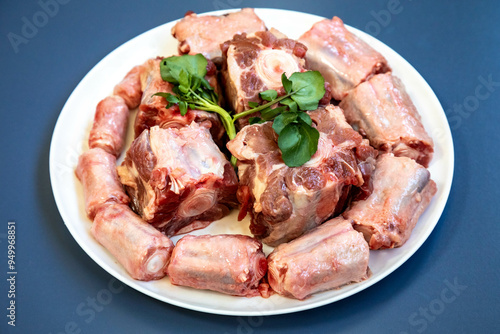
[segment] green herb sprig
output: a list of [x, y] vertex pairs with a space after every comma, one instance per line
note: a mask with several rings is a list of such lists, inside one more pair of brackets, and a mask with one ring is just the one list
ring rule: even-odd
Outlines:
[[[258, 106], [250, 102], [249, 106], [254, 108], [238, 114], [232, 118], [237, 119], [249, 115], [260, 110], [261, 117], [253, 117], [248, 121], [252, 124], [273, 120], [273, 129], [278, 135], [278, 146], [282, 153], [283, 160], [288, 167], [298, 167], [309, 161], [313, 154], [317, 151], [319, 136], [319, 132], [312, 125], [312, 121], [310, 117], [305, 111], [312, 110], [317, 110], [319, 102], [325, 93], [324, 83], [324, 79], [318, 71], [309, 71], [305, 72], [295, 72], [288, 79], [284, 72], [281, 78], [282, 84], [286, 94], [278, 98], [278, 92], [274, 90], [268, 90], [260, 93], [260, 97], [264, 100], [269, 102], [263, 105]], [[278, 107], [272, 108], [276, 103], [279, 103]]]
[[223, 125], [230, 139], [233, 139], [236, 135], [236, 131], [232, 117], [227, 111], [218, 105], [218, 97], [216, 93], [205, 78], [207, 72], [206, 68], [208, 63], [206, 58], [201, 54], [192, 55], [174, 56], [162, 59], [160, 66], [160, 71], [162, 79], [173, 84], [173, 94], [161, 92], [154, 94], [165, 98], [168, 102], [167, 109], [177, 103], [183, 117], [187, 112], [188, 108], [213, 112], [217, 113], [220, 117]]
[[[178, 104], [182, 116], [186, 114], [189, 109], [203, 110], [218, 113], [230, 140], [236, 136], [235, 120], [260, 111], [260, 117], [251, 117], [248, 121], [252, 124], [267, 121], [273, 121], [273, 129], [278, 135], [278, 144], [285, 164], [290, 167], [300, 166], [307, 162], [317, 150], [319, 133], [312, 125], [312, 120], [305, 111], [317, 109], [319, 101], [325, 95], [324, 80], [320, 73], [316, 71], [298, 72], [292, 74], [288, 79], [284, 72], [281, 79], [286, 94], [278, 97], [278, 92], [274, 90], [268, 90], [260, 93], [260, 97], [268, 103], [261, 104], [249, 102], [250, 109], [232, 116], [229, 112], [218, 105], [218, 96], [205, 78], [206, 73], [207, 61], [202, 54], [192, 55], [174, 56], [166, 58], [161, 61], [160, 70], [162, 79], [173, 84], [173, 94], [162, 92], [154, 94], [165, 98], [168, 102], [167, 107]], [[233, 164], [237, 161], [233, 156], [231, 160]]]

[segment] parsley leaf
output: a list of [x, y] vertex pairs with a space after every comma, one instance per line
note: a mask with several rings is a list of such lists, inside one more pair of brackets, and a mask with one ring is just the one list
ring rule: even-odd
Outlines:
[[249, 123], [250, 125], [255, 124], [260, 124], [266, 121], [264, 121], [264, 120], [258, 117], [250, 117], [249, 119]]
[[298, 118], [297, 122], [290, 123], [283, 128], [280, 133], [278, 139], [278, 145], [282, 153], [283, 160], [288, 167], [295, 167], [302, 166], [305, 162], [309, 161], [312, 156], [317, 150], [319, 135], [318, 130], [312, 127], [303, 121], [302, 118]]
[[196, 77], [203, 81], [206, 74], [206, 69], [208, 62], [206, 58], [201, 54], [194, 55], [176, 56], [165, 58], [161, 61], [160, 72], [163, 80], [176, 84], [179, 84], [186, 87], [190, 87], [189, 77]]
[[275, 132], [279, 135], [280, 135], [283, 129], [288, 125], [298, 120], [298, 113], [296, 112], [289, 112], [287, 113], [283, 113], [275, 118], [272, 126]]
[[292, 91], [296, 92], [290, 96], [298, 105], [301, 110], [317, 110], [319, 101], [324, 96], [325, 92], [324, 83], [324, 79], [318, 71], [308, 71], [300, 73], [298, 72], [292, 74], [289, 79], [292, 83]]
[[281, 77], [283, 88], [284, 88], [286, 93], [289, 94], [291, 92], [292, 88], [292, 82], [287, 78], [285, 73], [283, 73]]
[[275, 90], [267, 90], [260, 93], [259, 94], [260, 97], [264, 100], [268, 101], [272, 101], [276, 99], [278, 95], [277, 91]]
[[299, 111], [298, 110], [298, 106], [296, 102], [290, 98], [287, 98], [280, 101], [280, 103], [289, 107], [290, 111], [295, 112]]

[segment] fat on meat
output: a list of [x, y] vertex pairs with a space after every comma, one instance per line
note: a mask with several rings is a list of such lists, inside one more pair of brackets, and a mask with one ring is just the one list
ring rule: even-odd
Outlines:
[[334, 16], [332, 20], [326, 19], [320, 21], [314, 24], [311, 29], [302, 35], [298, 40], [300, 42], [307, 46], [308, 50], [306, 59], [308, 68], [320, 71], [326, 80], [331, 86], [333, 97], [337, 100], [342, 100], [347, 94], [351, 90], [374, 74], [386, 72], [390, 69], [385, 58], [365, 42], [346, 29], [341, 19]]
[[437, 191], [436, 183], [430, 177], [430, 172], [425, 168], [408, 157], [396, 157], [392, 154], [383, 154], [377, 160], [374, 173], [372, 177], [373, 183], [373, 190], [370, 196], [364, 200], [353, 202], [351, 207], [343, 213], [344, 217], [353, 221], [353, 225], [356, 230], [362, 232], [371, 249], [378, 249], [400, 247], [408, 240], [421, 215], [428, 206]]
[[368, 267], [369, 259], [369, 247], [362, 234], [354, 230], [349, 220], [337, 217], [319, 226], [293, 241], [279, 245], [268, 257], [268, 280], [271, 287], [274, 291], [281, 295], [302, 300], [318, 292], [334, 289], [350, 283], [363, 281], [369, 277], [370, 272]]
[[205, 227], [212, 222], [221, 218], [228, 214], [231, 208], [237, 204], [235, 195], [238, 183], [234, 169], [213, 141], [208, 128], [195, 122], [181, 128], [170, 128], [164, 129], [156, 126], [144, 131], [131, 145], [121, 166], [117, 168], [120, 179], [132, 200], [132, 208], [147, 222], [152, 224], [168, 236], [174, 235]]
[[[147, 60], [143, 66], [145, 68], [141, 76], [141, 85], [143, 93], [138, 112], [135, 119], [134, 128], [136, 138], [145, 130], [157, 125], [163, 128], [180, 128], [190, 124], [194, 121], [198, 123], [209, 122], [210, 126], [210, 131], [215, 141], [218, 143], [224, 134], [224, 128], [217, 114], [205, 111], [188, 109], [187, 113], [183, 117], [180, 113], [178, 105], [174, 105], [168, 108], [166, 98], [159, 96], [152, 96], [156, 93], [160, 92], [173, 93], [172, 89], [174, 85], [161, 79], [160, 66], [162, 58]], [[211, 85], [217, 91], [219, 90], [215, 74], [216, 72], [215, 65], [209, 61], [207, 68], [207, 74], [206, 78]]]
[[248, 33], [267, 30], [265, 24], [255, 13], [253, 9], [249, 8], [244, 9], [221, 16], [212, 16], [208, 15], [200, 16], [192, 12], [188, 12], [185, 17], [178, 22], [172, 29], [172, 35], [179, 41], [179, 45], [178, 49], [181, 54], [195, 54], [199, 53], [203, 54], [206, 58], [216, 60], [221, 57], [221, 50], [220, 45], [226, 41], [231, 39], [235, 34]]
[[126, 205], [114, 203], [106, 205], [97, 213], [91, 228], [91, 232], [95, 239], [109, 251], [116, 259], [125, 268], [133, 279], [146, 281], [160, 279], [166, 276], [167, 268], [174, 245], [170, 239], [152, 226], [144, 221], [138, 216]]
[[79, 158], [75, 173], [82, 184], [85, 203], [85, 210], [89, 218], [93, 220], [100, 208], [110, 203], [116, 203], [127, 204], [131, 201], [126, 194], [116, 172], [116, 157], [100, 148], [92, 148], [82, 154]]
[[278, 136], [272, 128], [272, 122], [245, 126], [227, 145], [228, 149], [238, 160], [238, 173], [240, 181], [238, 192], [238, 198], [241, 204], [240, 219], [249, 211], [251, 218], [250, 230], [259, 239], [272, 247], [294, 239], [311, 229], [319, 225], [333, 215], [339, 214], [343, 208], [352, 186], [363, 187], [366, 176], [359, 167], [360, 164], [367, 164], [374, 159], [376, 152], [346, 121], [340, 108], [329, 104], [327, 107], [308, 112], [320, 135], [317, 151], [308, 162], [300, 167], [289, 168], [284, 164], [277, 143]]
[[172, 284], [191, 287], [198, 289], [207, 289], [231, 295], [250, 297], [259, 296], [259, 283], [266, 273], [267, 269], [267, 261], [262, 249], [262, 244], [257, 240], [248, 236], [224, 234], [222, 235], [205, 235], [199, 236], [187, 235], [180, 239], [175, 246], [168, 269], [168, 274]]
[[[235, 114], [250, 109], [248, 102], [261, 103], [260, 92], [270, 89], [278, 90], [280, 96], [285, 94], [282, 86], [281, 77], [284, 72], [289, 77], [292, 73], [305, 71], [305, 61], [306, 47], [302, 44], [288, 38], [280, 36], [277, 32], [261, 31], [250, 35], [245, 34], [235, 35], [233, 39], [227, 41], [222, 45], [223, 57], [222, 79], [228, 103]], [[247, 125], [249, 116], [238, 120], [240, 127]]]
[[100, 148], [117, 157], [121, 154], [124, 145], [126, 134], [129, 115], [129, 109], [124, 99], [119, 96], [109, 96], [98, 103], [96, 110], [92, 127], [89, 136], [89, 140], [88, 142], [89, 148]]
[[371, 145], [383, 152], [392, 152], [395, 156], [410, 157], [427, 168], [433, 156], [433, 140], [427, 133], [421, 122], [421, 117], [408, 94], [401, 80], [390, 73], [374, 75], [370, 80], [361, 84], [352, 91], [340, 103], [348, 122], [363, 135], [369, 139]]

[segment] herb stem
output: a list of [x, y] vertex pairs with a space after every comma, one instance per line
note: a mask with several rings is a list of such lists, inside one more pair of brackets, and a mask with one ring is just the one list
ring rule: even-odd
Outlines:
[[194, 91], [190, 89], [191, 93], [199, 100], [192, 101], [197, 105], [197, 108], [201, 110], [208, 111], [216, 112], [221, 118], [221, 120], [230, 140], [234, 139], [236, 135], [236, 131], [233, 119], [229, 113], [218, 105], [211, 101], [207, 100], [200, 96]]
[[265, 109], [273, 105], [290, 96], [296, 93], [297, 92], [291, 92], [278, 98], [263, 105], [261, 105], [255, 108], [253, 108], [237, 114], [233, 116], [233, 122], [240, 118], [247, 116]]

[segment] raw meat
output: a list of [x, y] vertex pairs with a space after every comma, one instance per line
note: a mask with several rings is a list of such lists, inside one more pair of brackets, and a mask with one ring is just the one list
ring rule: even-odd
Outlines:
[[128, 204], [130, 200], [124, 191], [123, 187], [118, 178], [116, 171], [116, 157], [99, 148], [92, 148], [80, 156], [75, 173], [82, 184], [85, 202], [85, 210], [89, 218], [92, 220], [100, 208], [107, 203], [113, 202], [117, 203]]
[[221, 53], [220, 44], [232, 38], [235, 34], [250, 33], [266, 30], [264, 22], [255, 14], [253, 9], [249, 8], [245, 8], [239, 11], [220, 16], [198, 16], [194, 13], [190, 12], [172, 28], [172, 34], [179, 42], [179, 52], [182, 54], [193, 54], [202, 53], [207, 59], [213, 59], [221, 57]]
[[238, 183], [234, 169], [214, 143], [207, 128], [194, 122], [179, 129], [175, 128], [163, 129], [157, 126], [143, 132], [131, 145], [121, 166], [117, 167], [119, 176], [132, 200], [132, 208], [147, 222], [153, 225], [169, 236], [188, 232], [194, 229], [202, 228], [228, 214], [231, 208], [237, 204], [235, 194]]
[[315, 293], [340, 287], [353, 282], [359, 282], [368, 278], [369, 274], [368, 264], [369, 260], [369, 248], [362, 234], [353, 229], [350, 221], [337, 217], [315, 228], [299, 238], [287, 243], [279, 245], [268, 257], [268, 281], [273, 290], [281, 295], [298, 299], [304, 299]]
[[320, 71], [324, 77], [326, 81], [330, 83], [333, 97], [337, 100], [341, 100], [348, 92], [362, 82], [369, 78], [373, 74], [386, 72], [390, 69], [385, 58], [371, 47], [368, 44], [346, 29], [341, 19], [334, 16], [332, 20], [325, 19], [314, 24], [312, 28], [301, 36], [298, 41], [306, 45], [308, 49], [307, 56], [307, 65], [310, 69]]
[[[224, 43], [222, 47], [224, 59], [224, 65], [222, 70], [223, 80], [228, 101], [232, 109], [237, 113], [250, 109], [247, 102], [262, 102], [259, 96], [260, 92], [270, 89], [279, 90], [280, 95], [284, 95], [280, 76], [285, 72], [289, 77], [293, 72], [304, 72], [306, 47], [300, 43], [288, 38], [277, 38], [272, 32], [262, 31], [248, 36], [245, 34], [235, 35], [233, 39]], [[239, 125], [244, 127], [248, 122], [248, 117], [239, 120]]]
[[166, 275], [167, 266], [174, 246], [171, 240], [153, 227], [145, 222], [133, 212], [128, 206], [121, 204], [110, 204], [103, 207], [97, 214], [92, 225], [91, 231], [95, 239], [109, 251], [127, 271], [133, 279], [146, 281], [160, 279]]
[[172, 284], [192, 287], [198, 289], [207, 289], [233, 295], [250, 297], [259, 296], [259, 282], [263, 277], [267, 270], [266, 258], [262, 250], [262, 243], [248, 236], [227, 234], [225, 235], [209, 235], [195, 236], [189, 235], [185, 236], [178, 241], [173, 251], [171, 261], [168, 267], [168, 273]]
[[404, 86], [398, 78], [388, 73], [374, 76], [368, 81], [361, 84], [348, 95], [340, 104], [344, 111], [347, 121], [356, 129], [370, 140], [371, 145], [384, 152], [392, 152], [395, 156], [410, 157], [427, 168], [433, 156], [433, 142], [425, 130], [421, 122], [421, 118], [418, 112], [406, 91]]
[[[166, 98], [152, 95], [158, 92], [172, 93], [173, 84], [162, 80], [160, 72], [160, 63], [163, 58], [149, 59], [144, 65], [145, 69], [141, 79], [142, 84], [143, 94], [139, 110], [136, 116], [134, 127], [135, 131], [135, 137], [138, 137], [144, 130], [157, 125], [163, 128], [168, 128], [172, 127], [179, 128], [191, 124], [192, 121], [199, 123], [206, 122], [210, 122], [210, 131], [215, 141], [218, 142], [224, 134], [224, 128], [217, 114], [204, 111], [188, 109], [187, 115], [181, 116], [178, 105], [166, 108], [167, 103]], [[210, 84], [218, 90], [216, 82], [215, 71], [215, 66], [209, 61], [206, 79], [208, 80]]]
[[343, 208], [352, 185], [359, 187], [364, 184], [364, 177], [358, 166], [358, 162], [364, 162], [374, 158], [375, 151], [345, 120], [341, 108], [330, 105], [309, 113], [320, 135], [317, 151], [307, 163], [300, 167], [289, 168], [284, 164], [277, 143], [277, 136], [273, 129], [271, 122], [246, 126], [237, 134], [236, 138], [227, 144], [228, 149], [238, 160], [238, 171], [240, 182], [238, 196], [241, 206], [240, 219], [244, 216], [247, 210], [251, 213], [250, 231], [258, 238], [268, 245], [275, 246], [294, 239], [323, 222], [334, 214], [339, 214]]
[[124, 144], [126, 133], [129, 114], [129, 109], [122, 97], [116, 96], [109, 96], [104, 99], [97, 105], [92, 128], [89, 135], [89, 148], [100, 148], [117, 157], [120, 155]]
[[372, 249], [400, 247], [408, 240], [420, 216], [426, 209], [437, 190], [435, 182], [431, 180], [429, 171], [409, 158], [403, 157], [396, 157], [391, 154], [384, 154], [378, 158], [373, 178], [373, 193], [365, 200], [354, 202], [349, 210], [343, 213], [344, 218], [353, 220], [354, 228], [362, 233]]
[[136, 66], [130, 70], [121, 82], [115, 86], [113, 94], [122, 97], [125, 101], [129, 109], [134, 109], [138, 107], [140, 103], [142, 95], [141, 78], [145, 70], [145, 66], [140, 65]]

